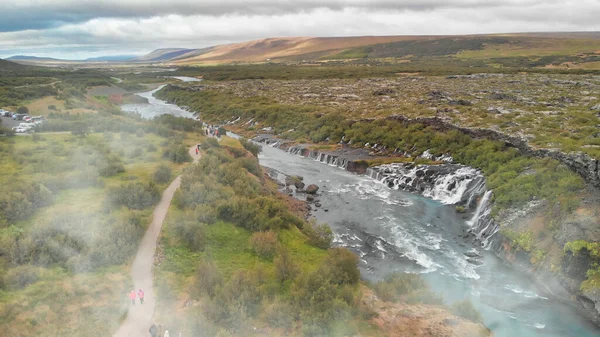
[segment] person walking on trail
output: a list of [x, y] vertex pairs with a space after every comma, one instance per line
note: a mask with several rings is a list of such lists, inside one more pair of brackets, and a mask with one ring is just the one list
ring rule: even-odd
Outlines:
[[129, 295], [129, 299], [130, 298], [133, 305], [135, 305], [136, 294], [135, 290], [132, 290]]
[[156, 324], [154, 324], [150, 327], [149, 332], [151, 336], [152, 337], [157, 337], [158, 332], [158, 328], [157, 328]]
[[138, 296], [140, 300], [140, 303], [143, 304], [144, 302], [144, 293], [142, 289], [140, 288], [138, 292]]
[[196, 155], [198, 155], [199, 152], [197, 147], [195, 150]]
[[168, 330], [166, 330], [164, 336], [165, 337], [170, 337]]

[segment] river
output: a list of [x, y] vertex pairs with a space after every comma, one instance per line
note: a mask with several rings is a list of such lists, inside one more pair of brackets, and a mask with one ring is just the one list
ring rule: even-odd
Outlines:
[[[150, 119], [163, 114], [170, 114], [175, 116], [195, 119], [194, 114], [181, 108], [176, 105], [167, 103], [154, 97], [154, 93], [166, 86], [166, 83], [153, 90], [137, 94], [137, 95], [147, 99], [148, 103], [125, 104], [121, 106], [122, 110], [129, 112], [138, 113], [144, 118]], [[184, 82], [196, 82], [201, 80], [193, 77], [177, 76], [170, 76]]]
[[[259, 156], [261, 165], [289, 175], [302, 175], [306, 184], [316, 184], [321, 187], [318, 199], [323, 206], [312, 212], [318, 221], [329, 223], [335, 234], [335, 244], [349, 248], [360, 256], [360, 267], [363, 278], [375, 281], [394, 271], [421, 273], [434, 291], [442, 295], [449, 305], [457, 300], [470, 299], [483, 316], [485, 324], [493, 331], [496, 337], [527, 337], [540, 336], [563, 337], [585, 337], [600, 336], [598, 329], [582, 318], [570, 307], [553, 300], [536, 288], [530, 280], [505, 265], [491, 253], [474, 246], [461, 237], [468, 228], [468, 219], [457, 213], [454, 207], [410, 193], [394, 190], [368, 177], [358, 175], [268, 146], [263, 146], [263, 151]], [[149, 104], [137, 104], [137, 109], [148, 112], [147, 116], [168, 113], [186, 117], [189, 112], [152, 97]], [[469, 263], [467, 255], [480, 254], [480, 265]], [[145, 98], [153, 92], [139, 94]]]

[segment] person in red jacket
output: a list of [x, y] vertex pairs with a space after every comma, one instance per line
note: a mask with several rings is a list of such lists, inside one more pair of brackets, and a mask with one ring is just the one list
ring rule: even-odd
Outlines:
[[135, 290], [132, 290], [129, 295], [129, 299], [130, 298], [133, 305], [135, 305], [136, 294]]
[[144, 293], [142, 289], [140, 288], [138, 292], [138, 296], [140, 300], [140, 303], [143, 304], [144, 302]]

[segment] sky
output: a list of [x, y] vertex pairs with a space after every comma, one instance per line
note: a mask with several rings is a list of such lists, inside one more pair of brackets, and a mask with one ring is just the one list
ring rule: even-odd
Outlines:
[[437, 35], [564, 31], [600, 31], [600, 0], [357, 0], [47, 0], [0, 0], [0, 58], [16, 55], [29, 55], [73, 59], [111, 55], [141, 55], [159, 48], [197, 48], [269, 37], [309, 36], [419, 35]]

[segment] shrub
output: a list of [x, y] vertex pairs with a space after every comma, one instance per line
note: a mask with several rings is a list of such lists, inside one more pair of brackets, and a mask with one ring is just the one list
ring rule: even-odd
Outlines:
[[206, 241], [206, 225], [204, 224], [193, 221], [180, 220], [175, 222], [174, 227], [174, 231], [178, 241], [182, 242], [186, 247], [192, 251], [203, 251]]
[[126, 172], [122, 160], [117, 155], [113, 154], [106, 155], [106, 157], [102, 166], [99, 168], [98, 173], [101, 176], [106, 177], [110, 177], [115, 175], [119, 173]]
[[243, 158], [239, 159], [239, 161], [246, 170], [255, 176], [262, 179], [263, 175], [262, 169], [257, 159], [255, 158], [249, 157], [245, 157], [247, 158]]
[[278, 251], [278, 256], [274, 260], [274, 262], [278, 279], [281, 283], [285, 282], [285, 281], [294, 279], [299, 272], [299, 268], [292, 258], [287, 249], [281, 247]]
[[345, 248], [333, 248], [328, 250], [328, 254], [321, 267], [321, 270], [330, 277], [330, 281], [335, 284], [341, 285], [346, 284], [356, 284], [360, 279], [360, 272], [358, 268], [358, 264], [359, 260], [357, 255]]
[[481, 315], [475, 308], [472, 303], [468, 300], [463, 300], [465, 301], [461, 301], [454, 303], [451, 307], [451, 312], [455, 315], [470, 320], [470, 321], [478, 323], [483, 321]]
[[160, 197], [160, 192], [154, 183], [144, 184], [140, 182], [132, 183], [109, 190], [109, 200], [111, 205], [118, 206], [123, 205], [131, 209], [144, 209], [153, 205], [159, 201]]
[[242, 270], [234, 273], [231, 278], [217, 295], [220, 303], [232, 303], [236, 304], [235, 307], [241, 308], [244, 312], [250, 316], [254, 316], [257, 314], [263, 295], [261, 285], [261, 281], [259, 276], [259, 272], [255, 270]]
[[15, 290], [24, 288], [36, 282], [40, 279], [42, 271], [41, 268], [34, 267], [29, 265], [25, 265], [21, 266], [18, 266], [9, 270], [4, 277], [4, 284], [11, 289]]
[[426, 289], [426, 284], [420, 275], [405, 273], [393, 273], [386, 276], [383, 281], [378, 282], [374, 287], [376, 294], [385, 301], [398, 301], [401, 297], [422, 289]]
[[52, 192], [47, 188], [44, 185], [26, 182], [21, 182], [11, 186], [2, 186], [6, 188], [0, 196], [0, 226], [4, 222], [9, 224], [26, 219], [34, 213], [38, 208], [43, 207], [51, 203], [52, 199]]
[[27, 107], [23, 106], [19, 106], [16, 111], [17, 114], [29, 114], [29, 109]]
[[201, 223], [205, 223], [209, 225], [214, 224], [217, 219], [217, 214], [216, 209], [208, 205], [199, 205], [194, 208], [195, 219]]
[[182, 144], [172, 144], [163, 152], [163, 157], [175, 163], [192, 162], [193, 159], [189, 153], [187, 148]]
[[196, 281], [195, 286], [201, 295], [205, 294], [214, 298], [217, 288], [223, 284], [223, 278], [219, 270], [211, 259], [206, 258], [203, 259], [198, 268], [196, 275]]
[[292, 307], [287, 303], [277, 300], [276, 300], [265, 308], [265, 319], [271, 327], [287, 329], [291, 329], [294, 321], [294, 315]]
[[103, 225], [103, 234], [90, 250], [89, 257], [90, 263], [93, 268], [97, 268], [122, 264], [126, 262], [134, 255], [137, 250], [137, 243], [144, 231], [142, 227], [138, 224], [136, 219], [130, 217], [129, 221], [125, 221], [114, 219], [110, 219]]
[[241, 148], [231, 147], [227, 147], [227, 148], [229, 151], [234, 157], [234, 158], [238, 158], [245, 157], [247, 152], [243, 149]]
[[241, 144], [246, 150], [250, 152], [256, 157], [262, 150], [262, 146], [254, 143], [242, 138], [242, 139], [239, 140]]
[[212, 148], [216, 148], [220, 147], [220, 145], [217, 139], [213, 138], [206, 138], [202, 144], [201, 145], [202, 148], [207, 149]]
[[406, 302], [409, 304], [417, 304], [438, 305], [444, 305], [444, 300], [442, 296], [433, 292], [429, 289], [419, 289], [409, 294], [406, 298]]
[[155, 152], [157, 151], [157, 147], [153, 143], [149, 143], [147, 146], [147, 151], [150, 152]]
[[170, 182], [172, 178], [172, 171], [170, 167], [167, 165], [163, 164], [159, 166], [158, 166], [153, 175], [153, 178], [155, 182], [161, 184]]
[[333, 238], [333, 233], [330, 228], [327, 224], [323, 224], [319, 225], [315, 221], [311, 221], [302, 228], [302, 232], [308, 237], [310, 244], [316, 247], [324, 249], [328, 249], [331, 245]]
[[268, 259], [272, 259], [276, 252], [278, 244], [277, 234], [271, 231], [265, 232], [257, 232], [252, 235], [249, 240], [250, 246], [257, 255], [263, 258]]

